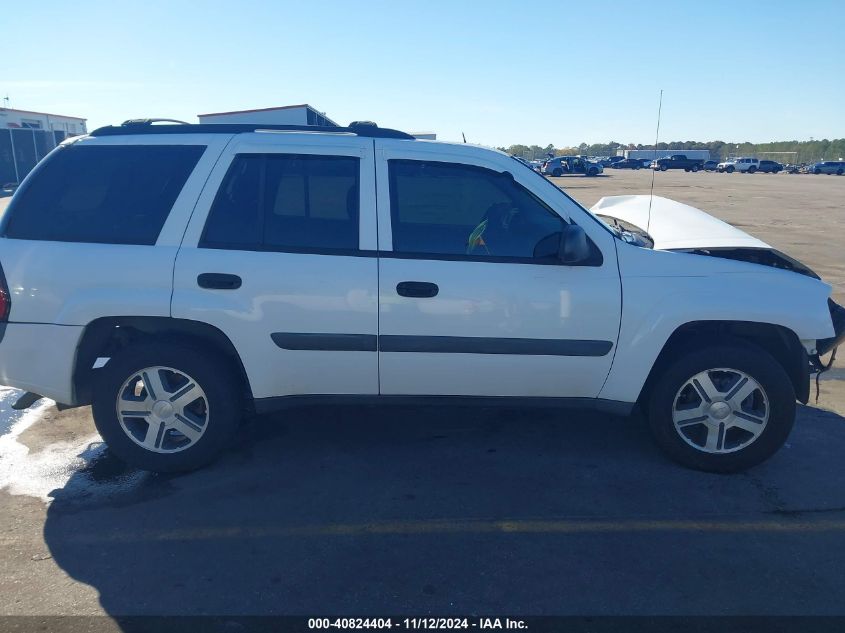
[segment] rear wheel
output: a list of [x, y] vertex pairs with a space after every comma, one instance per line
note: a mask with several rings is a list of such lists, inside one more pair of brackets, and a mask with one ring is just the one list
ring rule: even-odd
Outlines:
[[753, 166], [752, 166], [748, 168], [748, 173], [751, 174], [755, 173], [757, 170], [757, 168]]
[[552, 176], [557, 177], [559, 177], [563, 174], [562, 169], [558, 168], [557, 168], [553, 170], [552, 175]]
[[795, 414], [795, 396], [791, 382], [780, 364], [770, 355], [760, 348], [737, 341], [730, 346], [721, 345], [690, 351], [668, 366], [656, 381], [649, 398], [648, 408], [650, 428], [657, 444], [674, 460], [687, 467], [712, 472], [736, 472], [752, 467], [773, 455], [785, 442], [793, 426]]
[[112, 452], [122, 460], [141, 469], [162, 472], [193, 470], [213, 460], [229, 443], [236, 430], [240, 415], [240, 399], [237, 379], [228, 365], [216, 356], [185, 345], [156, 342], [128, 347], [110, 360], [95, 388], [92, 408], [96, 427]]
[[598, 172], [599, 171], [595, 168], [593, 167], [588, 169], [587, 174], [589, 176], [597, 176]]
[[694, 165], [691, 167], [691, 171], [694, 172], [698, 172], [700, 168], [698, 165]]

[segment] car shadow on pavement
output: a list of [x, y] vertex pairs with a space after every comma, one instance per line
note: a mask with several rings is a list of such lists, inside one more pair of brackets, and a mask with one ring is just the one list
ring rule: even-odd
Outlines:
[[[71, 578], [97, 588], [103, 610], [110, 615], [445, 614], [630, 614], [831, 613], [843, 610], [845, 543], [842, 529], [802, 533], [799, 520], [842, 520], [845, 496], [841, 456], [845, 450], [845, 418], [813, 407], [801, 407], [796, 427], [786, 447], [767, 463], [740, 475], [712, 475], [683, 469], [664, 459], [652, 444], [641, 417], [627, 419], [577, 411], [455, 407], [302, 407], [246, 423], [233, 449], [213, 465], [188, 475], [139, 477], [137, 486], [107, 495], [80, 495], [73, 483], [54, 491], [43, 534], [54, 560]], [[132, 474], [106, 453], [84, 476], [107, 480]], [[786, 522], [787, 530], [754, 528]]]

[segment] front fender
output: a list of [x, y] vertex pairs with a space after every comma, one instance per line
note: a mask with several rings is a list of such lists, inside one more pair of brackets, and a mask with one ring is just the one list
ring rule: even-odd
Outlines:
[[636, 401], [655, 362], [666, 343], [677, 329], [688, 323], [699, 321], [736, 321], [777, 325], [792, 331], [805, 345], [811, 347], [815, 340], [832, 336], [833, 329], [827, 304], [830, 286], [820, 281], [794, 273], [751, 264], [686, 253], [654, 251], [627, 245], [618, 248], [623, 292], [623, 309], [619, 340], [612, 368], [598, 397], [629, 402]]

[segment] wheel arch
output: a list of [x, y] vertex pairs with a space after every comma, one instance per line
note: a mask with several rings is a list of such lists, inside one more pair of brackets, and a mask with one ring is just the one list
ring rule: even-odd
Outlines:
[[692, 349], [732, 340], [738, 340], [762, 349], [770, 354], [782, 367], [792, 383], [796, 398], [803, 404], [808, 403], [810, 390], [809, 369], [809, 358], [796, 333], [785, 326], [761, 322], [724, 320], [689, 321], [676, 328], [665, 342], [644, 383], [637, 401], [640, 406], [645, 407], [653, 383], [676, 354]]
[[74, 364], [73, 383], [76, 405], [90, 404], [92, 398], [93, 386], [98, 370], [93, 368], [96, 359], [102, 357], [109, 358], [126, 347], [144, 340], [188, 342], [217, 355], [230, 365], [241, 381], [246, 402], [251, 403], [253, 398], [249, 380], [241, 358], [232, 342], [221, 330], [204, 322], [168, 317], [122, 317], [100, 317], [87, 325], [80, 340]]

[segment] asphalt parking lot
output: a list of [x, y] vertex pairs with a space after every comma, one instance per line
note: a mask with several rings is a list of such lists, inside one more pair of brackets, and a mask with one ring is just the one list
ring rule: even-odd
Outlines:
[[[24, 414], [9, 413], [15, 392], [0, 392], [0, 615], [341, 614], [556, 614], [845, 615], [845, 372], [837, 368], [822, 381], [819, 405], [802, 406], [787, 446], [768, 462], [742, 475], [719, 476], [684, 470], [667, 461], [652, 444], [642, 419], [543, 409], [431, 407], [304, 407], [248, 422], [231, 451], [211, 467], [189, 475], [163, 476], [131, 471], [112, 459], [94, 432], [88, 407], [59, 413], [50, 405]], [[803, 261], [835, 285], [835, 297], [845, 301], [845, 251], [841, 243], [845, 218], [845, 177], [684, 173], [657, 173], [654, 194], [688, 202], [738, 226]], [[606, 177], [554, 179], [587, 207], [605, 195], [649, 192], [652, 173], [608, 170]]]

